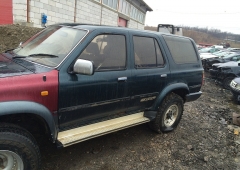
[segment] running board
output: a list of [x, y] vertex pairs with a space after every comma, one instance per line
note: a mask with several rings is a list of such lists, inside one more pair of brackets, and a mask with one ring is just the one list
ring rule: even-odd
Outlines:
[[143, 116], [144, 112], [139, 112], [141, 113], [138, 113], [126, 116], [113, 119], [97, 123], [92, 124], [69, 130], [61, 132], [58, 133], [58, 140], [62, 145], [64, 147], [80, 142], [93, 138], [107, 134], [113, 132], [130, 127], [151, 121], [149, 119]]

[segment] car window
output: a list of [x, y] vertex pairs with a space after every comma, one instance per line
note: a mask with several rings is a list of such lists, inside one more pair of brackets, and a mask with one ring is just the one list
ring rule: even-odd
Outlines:
[[126, 67], [126, 43], [125, 36], [123, 35], [117, 35], [105, 34], [103, 35], [99, 35], [94, 38], [91, 42], [85, 49], [78, 58], [93, 61], [95, 69], [95, 71], [108, 70], [118, 70], [125, 69]]
[[163, 66], [164, 65], [164, 61], [161, 50], [160, 49], [158, 42], [155, 40], [155, 44], [157, 57], [157, 66]]
[[154, 38], [148, 37], [133, 36], [134, 48], [135, 64], [135, 68], [151, 68], [159, 66], [163, 66], [164, 64], [163, 56], [158, 43]]
[[195, 51], [192, 43], [189, 39], [185, 38], [176, 37], [172, 36], [163, 35], [164, 38], [167, 44], [174, 61], [178, 64], [189, 63], [196, 63], [197, 61], [197, 55]]

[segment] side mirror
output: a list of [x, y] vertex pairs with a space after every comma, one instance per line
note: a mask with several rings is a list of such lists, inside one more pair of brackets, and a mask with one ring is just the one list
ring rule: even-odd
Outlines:
[[94, 67], [92, 62], [87, 60], [79, 59], [75, 62], [73, 69], [74, 73], [88, 75], [93, 75], [94, 73]]

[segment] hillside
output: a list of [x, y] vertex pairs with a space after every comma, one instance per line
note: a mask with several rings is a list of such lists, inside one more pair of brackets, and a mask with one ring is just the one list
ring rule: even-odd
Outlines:
[[[197, 43], [215, 44], [218, 44], [222, 42], [227, 42], [229, 43], [231, 47], [240, 48], [240, 43], [236, 43], [231, 41], [227, 41], [222, 39], [217, 38], [206, 33], [201, 32], [193, 30], [187, 29], [183, 29], [183, 36], [186, 36], [191, 38]], [[147, 26], [146, 25], [145, 30], [157, 31], [157, 27], [151, 27]]]

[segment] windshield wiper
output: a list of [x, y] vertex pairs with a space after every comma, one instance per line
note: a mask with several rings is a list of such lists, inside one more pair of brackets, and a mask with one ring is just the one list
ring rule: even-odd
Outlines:
[[14, 50], [15, 49], [9, 49], [4, 52], [7, 53]]
[[59, 56], [51, 54], [40, 53], [36, 54], [32, 54], [27, 57], [35, 57], [48, 58], [58, 58]]
[[14, 55], [16, 56], [12, 57], [13, 59], [20, 58], [36, 57], [43, 58], [55, 58], [60, 57], [55, 55], [49, 54], [39, 53], [37, 54], [32, 54], [28, 56]]

